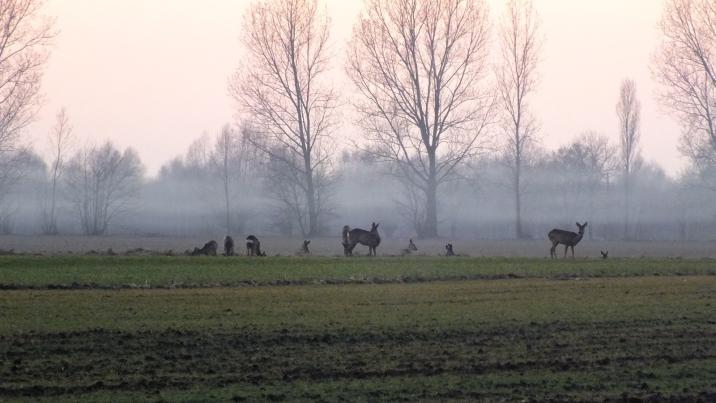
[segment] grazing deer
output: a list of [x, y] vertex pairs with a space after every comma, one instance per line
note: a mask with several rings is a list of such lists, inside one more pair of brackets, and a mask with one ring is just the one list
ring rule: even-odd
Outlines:
[[304, 240], [299, 251], [298, 252], [299, 255], [310, 255], [311, 253], [308, 246], [309, 245], [311, 241], [309, 240]]
[[246, 239], [246, 252], [247, 256], [266, 256], [265, 252], [262, 252], [260, 246], [260, 242], [257, 237], [253, 235], [249, 235]]
[[374, 222], [373, 221], [370, 232], [359, 228], [352, 229], [347, 225], [343, 226], [342, 237], [342, 244], [344, 247], [344, 256], [352, 256], [352, 251], [358, 243], [369, 247], [369, 255], [376, 256], [377, 251], [376, 250], [381, 241], [381, 239], [377, 230], [379, 225]]
[[552, 244], [550, 252], [552, 258], [556, 258], [556, 247], [560, 244], [565, 245], [565, 250], [564, 257], [566, 257], [568, 248], [571, 247], [572, 253], [572, 258], [574, 258], [574, 246], [578, 244], [581, 240], [588, 223], [580, 224], [577, 222], [576, 224], [578, 228], [578, 233], [559, 229], [553, 229], [548, 233], [548, 237]]
[[211, 240], [205, 244], [201, 249], [195, 247], [192, 253], [191, 251], [191, 256], [205, 255], [207, 256], [211, 255], [212, 256], [216, 256], [217, 252], [218, 245], [216, 241]]
[[227, 256], [234, 256], [234, 241], [232, 237], [228, 235], [225, 237], [224, 244], [224, 255]]
[[445, 256], [455, 256], [455, 254], [453, 250], [453, 245], [450, 243], [449, 243], [445, 245], [446, 252]]
[[600, 249], [600, 251], [602, 258], [603, 259], [607, 259], [608, 257], [608, 251], [601, 251]]
[[414, 244], [412, 239], [410, 239], [409, 242], [409, 244], [407, 248], [401, 250], [401, 256], [403, 256], [411, 254], [413, 252], [418, 250], [417, 246]]

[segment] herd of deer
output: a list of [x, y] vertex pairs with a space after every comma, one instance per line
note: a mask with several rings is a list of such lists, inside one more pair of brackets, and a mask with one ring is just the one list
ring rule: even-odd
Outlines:
[[[352, 256], [354, 248], [359, 244], [369, 247], [369, 256], [376, 256], [378, 247], [381, 241], [378, 231], [379, 223], [372, 222], [370, 231], [358, 228], [351, 229], [347, 224], [342, 228], [342, 244], [345, 256]], [[582, 224], [577, 223], [578, 233], [559, 229], [553, 229], [547, 234], [552, 245], [550, 249], [550, 257], [557, 258], [556, 247], [561, 244], [565, 246], [565, 258], [570, 247], [572, 252], [572, 258], [574, 258], [574, 248], [581, 240], [588, 223]], [[261, 250], [259, 238], [250, 234], [246, 239], [246, 256], [266, 256], [266, 252]], [[193, 256], [202, 255], [217, 255], [218, 243], [212, 239], [201, 248], [194, 248], [193, 252], [187, 253]], [[231, 236], [226, 236], [224, 243], [224, 256], [235, 256], [234, 241]], [[408, 247], [401, 250], [401, 256], [409, 255], [419, 250], [411, 238]], [[297, 254], [302, 255], [307, 255], [311, 253], [309, 249], [310, 240], [304, 240]], [[447, 243], [444, 256], [455, 256], [452, 243]], [[603, 259], [608, 258], [608, 252], [600, 251]]]

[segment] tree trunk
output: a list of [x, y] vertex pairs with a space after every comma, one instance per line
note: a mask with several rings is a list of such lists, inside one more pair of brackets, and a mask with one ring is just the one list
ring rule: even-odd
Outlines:
[[51, 206], [48, 227], [48, 231], [47, 231], [49, 235], [57, 235], [58, 234], [55, 215], [56, 205], [56, 193], [58, 170], [58, 162], [56, 162], [53, 172], [52, 185]]
[[521, 239], [523, 235], [521, 217], [521, 182], [521, 169], [519, 159], [516, 163], [515, 171], [514, 184], [515, 208], [515, 235], [516, 239]]
[[624, 232], [623, 236], [624, 240], [630, 240], [629, 231], [629, 221], [630, 199], [630, 174], [627, 170], [625, 177], [624, 200]]
[[313, 172], [311, 165], [311, 156], [309, 151], [304, 151], [304, 167], [306, 174], [306, 199], [308, 210], [308, 232], [302, 235], [310, 237], [318, 235], [319, 231], [318, 224], [318, 213], [316, 203], [315, 190]]
[[421, 234], [423, 238], [438, 238], [437, 200], [437, 182], [436, 161], [435, 150], [429, 150], [429, 173], [428, 182], [426, 188], [426, 221], [423, 227], [423, 234]]
[[318, 235], [319, 231], [318, 224], [318, 215], [315, 196], [315, 189], [313, 181], [313, 177], [310, 171], [306, 176], [307, 176], [306, 196], [308, 209], [308, 234], [304, 234], [307, 236], [314, 236]]

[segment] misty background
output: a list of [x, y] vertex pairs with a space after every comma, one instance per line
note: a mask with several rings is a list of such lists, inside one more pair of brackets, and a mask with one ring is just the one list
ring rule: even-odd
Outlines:
[[[676, 57], [682, 50], [672, 44], [682, 33], [674, 15], [709, 24], [702, 14], [715, 13], [706, 0], [648, 2], [655, 38], [646, 61], [638, 76], [627, 70], [616, 80], [607, 82], [590, 70], [570, 80], [596, 83], [611, 94], [610, 104], [595, 102], [589, 92], [568, 100], [562, 92], [550, 90], [554, 49], [554, 14], [571, 10], [566, 2], [534, 3], [518, 0], [502, 7], [489, 2], [455, 2], [455, 9], [469, 21], [458, 48], [474, 56], [464, 73], [475, 77], [445, 91], [456, 95], [467, 88], [459, 120], [451, 109], [444, 112], [444, 128], [434, 128], [395, 107], [386, 117], [375, 113], [386, 105], [399, 106], [402, 100], [368, 95], [407, 84], [409, 73], [395, 72], [396, 81], [375, 73], [371, 55], [394, 63], [393, 55], [375, 55], [370, 48], [384, 37], [363, 32], [381, 19], [372, 9], [409, 6], [438, 22], [448, 14], [426, 1], [370, 1], [349, 7], [345, 15], [336, 17], [336, 4], [298, 0], [242, 2], [230, 22], [236, 30], [220, 40], [234, 47], [220, 78], [229, 112], [221, 123], [186, 133], [180, 115], [162, 131], [143, 134], [152, 144], [118, 134], [89, 133], [85, 110], [56, 99], [42, 104], [42, 72], [53, 64], [53, 47], [63, 48], [62, 3], [19, 0], [10, 3], [35, 7], [26, 17], [29, 35], [37, 34], [36, 48], [25, 56], [38, 61], [25, 69], [35, 81], [26, 99], [25, 119], [0, 139], [0, 232], [4, 234], [174, 236], [220, 238], [227, 234], [302, 237], [339, 236], [342, 225], [366, 228], [375, 220], [385, 238], [514, 239], [544, 239], [552, 227], [576, 230], [575, 221], [589, 221], [584, 239], [712, 241], [716, 235], [716, 144], [711, 115], [684, 109], [682, 100], [706, 99], [707, 113], [715, 106], [709, 95], [716, 94], [716, 79], [705, 77], [706, 93], [681, 93], [673, 69], [687, 65], [690, 73], [710, 70], [714, 46], [696, 49], [706, 56], [702, 65], [689, 65]], [[278, 45], [270, 40], [285, 27], [278, 24], [273, 33], [261, 24], [289, 9], [296, 11], [301, 26], [319, 28], [303, 32], [316, 63], [313, 70], [297, 72], [305, 92], [271, 100], [264, 91], [282, 78], [267, 76], [262, 51]], [[554, 113], [571, 121], [574, 117], [558, 110], [564, 103], [585, 105], [589, 114], [600, 117], [566, 129], [554, 124]], [[319, 101], [286, 119], [277, 118], [274, 105], [313, 94]], [[644, 150], [665, 144], [684, 162], [675, 165], [673, 157], [647, 158]], [[118, 120], [126, 130], [152, 114], [150, 105], [135, 116], [130, 113]], [[682, 135], [678, 145], [663, 139], [660, 131], [673, 126]], [[119, 84], [123, 72], [104, 67], [109, 88]], [[418, 55], [437, 54], [450, 64], [451, 58], [428, 46], [417, 50]], [[426, 93], [424, 107], [428, 114], [440, 95]], [[415, 72], [419, 80], [438, 82], [433, 71]], [[171, 102], [175, 90], [166, 88], [156, 103]], [[201, 73], [191, 77], [176, 77], [176, 84], [202, 81]], [[705, 44], [714, 44], [715, 30], [704, 27]], [[307, 128], [296, 123], [311, 116], [316, 124]], [[405, 21], [390, 20], [398, 31]], [[521, 48], [523, 57], [516, 57], [510, 49]], [[291, 138], [309, 138], [307, 146]], [[429, 132], [435, 137], [426, 142], [422, 135]], [[65, 17], [83, 20], [90, 14]], [[141, 91], [131, 95], [145, 102]], [[82, 62], [64, 59], [65, 66]], [[614, 53], [629, 52], [629, 44]], [[200, 19], [211, 20], [206, 9]], [[137, 72], [154, 69], [138, 65]], [[525, 73], [511, 78], [511, 70]], [[102, 85], [91, 89], [101, 95]], [[669, 124], [659, 124], [669, 114]]]

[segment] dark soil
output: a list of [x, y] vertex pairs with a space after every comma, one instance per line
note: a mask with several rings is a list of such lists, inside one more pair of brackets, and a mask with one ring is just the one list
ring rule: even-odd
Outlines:
[[[341, 400], [456, 400], [617, 401], [716, 401], [716, 324], [685, 320], [679, 321], [617, 323], [613, 322], [532, 324], [467, 330], [421, 329], [406, 331], [371, 331], [359, 332], [328, 328], [320, 332], [304, 332], [286, 329], [263, 331], [256, 329], [209, 329], [196, 332], [179, 330], [147, 331], [132, 333], [99, 329], [72, 333], [22, 334], [0, 337], [0, 400], [18, 398], [72, 398], [91, 393], [131, 394], [197, 388], [220, 390], [238, 387], [244, 392], [233, 397], [237, 400]], [[356, 383], [371, 384], [370, 388], [355, 387]], [[418, 383], [400, 387], [408, 379]], [[330, 393], [332, 384], [342, 386]]]

